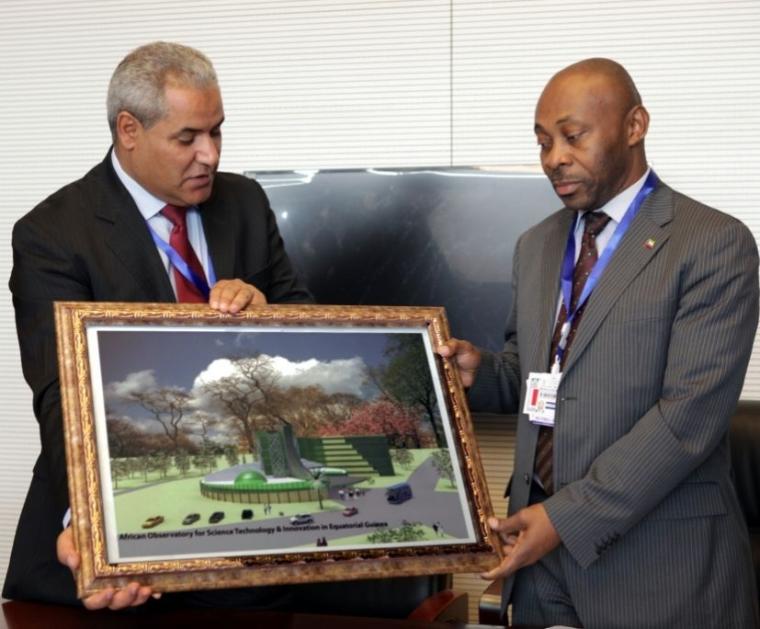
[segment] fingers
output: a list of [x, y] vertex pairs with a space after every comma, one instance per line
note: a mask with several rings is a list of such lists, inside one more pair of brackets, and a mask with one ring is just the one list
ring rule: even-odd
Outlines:
[[85, 608], [91, 610], [103, 609], [110, 605], [115, 593], [114, 588], [108, 588], [81, 600]]
[[267, 302], [266, 296], [257, 288], [238, 279], [221, 280], [216, 283], [212, 289], [209, 296], [209, 305], [213, 308], [223, 313], [235, 314], [253, 305], [265, 305]]
[[[133, 582], [118, 590], [112, 587], [107, 588], [85, 598], [82, 602], [85, 608], [92, 610], [107, 608], [115, 610], [144, 604], [151, 595], [155, 598], [160, 597], [160, 593], [154, 593], [149, 586], [140, 586], [138, 582]], [[78, 569], [80, 562], [80, 556], [75, 547], [71, 527], [67, 527], [59, 534], [56, 544], [57, 556], [59, 561], [70, 568], [73, 574]]]
[[57, 557], [59, 562], [70, 568], [73, 572], [79, 567], [80, 557], [74, 545], [73, 533], [71, 527], [67, 527], [58, 536], [56, 544]]
[[473, 345], [467, 341], [455, 338], [451, 338], [435, 349], [441, 355], [447, 357], [452, 357], [457, 354], [466, 353], [474, 349]]
[[152, 589], [148, 586], [142, 586], [136, 582], [132, 582], [122, 589], [108, 588], [86, 598], [82, 601], [85, 607], [90, 610], [94, 610], [107, 608], [113, 610], [119, 610], [144, 604], [151, 597], [156, 598], [160, 598], [160, 593], [153, 593]]
[[472, 385], [474, 381], [476, 373], [481, 361], [481, 355], [479, 350], [468, 341], [452, 338], [436, 348], [437, 353], [443, 357], [453, 359], [455, 362], [464, 386], [468, 387]]
[[502, 542], [506, 542], [510, 537], [515, 537], [525, 526], [522, 520], [521, 514], [520, 512], [507, 518], [500, 518], [492, 517], [488, 518], [488, 524], [492, 531], [496, 532], [499, 536]]
[[141, 588], [140, 584], [136, 582], [132, 582], [125, 587], [120, 589], [115, 592], [108, 607], [113, 610], [117, 610], [132, 606], [139, 604], [139, 600], [141, 597], [141, 590], [147, 589], [148, 593], [143, 598], [142, 603], [146, 600], [150, 594], [150, 588]]
[[511, 553], [505, 551], [505, 556], [498, 566], [487, 572], [481, 573], [481, 578], [492, 581], [499, 578], [506, 578], [512, 575], [518, 568], [516, 565]]
[[502, 552], [503, 558], [499, 565], [491, 570], [481, 574], [482, 578], [490, 580], [509, 577], [520, 568], [526, 565], [525, 554], [526, 547], [523, 537], [524, 522], [522, 522], [521, 511], [509, 518], [500, 518], [492, 517], [488, 518], [488, 525], [498, 536], [502, 544]]
[[154, 592], [151, 587], [147, 586], [141, 586], [135, 601], [132, 606], [136, 606], [144, 604], [150, 597], [156, 600], [161, 598], [161, 592]]
[[502, 544], [503, 560], [497, 567], [481, 576], [490, 579], [509, 576], [524, 566], [530, 565], [538, 561], [560, 545], [561, 540], [550, 520], [543, 505], [537, 504], [520, 510], [515, 514], [507, 518], [501, 518], [489, 517], [487, 524], [498, 535]]

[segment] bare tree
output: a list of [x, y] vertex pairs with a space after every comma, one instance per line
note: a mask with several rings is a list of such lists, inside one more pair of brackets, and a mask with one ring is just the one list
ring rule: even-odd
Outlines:
[[138, 404], [150, 414], [150, 418], [158, 423], [171, 443], [174, 451], [178, 450], [182, 444], [184, 435], [180, 430], [180, 425], [190, 407], [191, 395], [183, 389], [175, 387], [165, 387], [142, 391], [135, 391], [128, 394], [127, 399]]
[[339, 427], [350, 419], [354, 410], [362, 404], [361, 398], [347, 393], [338, 393], [328, 394], [320, 386], [312, 385], [305, 387], [291, 387], [285, 390], [280, 400], [280, 413], [288, 417], [288, 421], [293, 425], [294, 433], [300, 436], [309, 436], [321, 434], [324, 429], [332, 426]]
[[109, 414], [106, 420], [109, 449], [111, 456], [116, 458], [120, 458], [137, 455], [141, 454], [145, 449], [145, 435], [139, 430], [135, 426], [132, 421], [126, 418], [115, 417]]
[[196, 411], [186, 416], [184, 424], [185, 432], [195, 435], [200, 435], [201, 441], [200, 450], [207, 451], [213, 449], [214, 444], [210, 436], [211, 429], [221, 423], [219, 418], [203, 411]]
[[255, 434], [257, 430], [270, 429], [279, 424], [289, 424], [282, 412], [285, 399], [284, 393], [278, 385], [279, 376], [272, 364], [271, 357], [260, 355], [230, 359], [235, 371], [232, 374], [202, 385], [201, 389], [233, 424], [239, 435], [243, 439], [251, 453], [256, 453], [256, 443]]

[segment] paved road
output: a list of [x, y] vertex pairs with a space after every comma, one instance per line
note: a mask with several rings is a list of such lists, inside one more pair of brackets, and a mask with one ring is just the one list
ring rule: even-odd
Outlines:
[[[196, 554], [200, 552], [231, 554], [289, 549], [315, 544], [317, 538], [324, 537], [328, 543], [332, 540], [402, 526], [404, 522], [418, 522], [429, 527], [438, 524], [442, 543], [450, 536], [462, 539], [468, 534], [457, 492], [435, 492], [439, 476], [429, 458], [408, 479], [414, 498], [398, 505], [391, 504], [386, 501], [386, 488], [367, 489], [361, 496], [339, 498], [339, 487], [334, 480], [329, 492], [330, 498], [347, 506], [357, 506], [358, 514], [347, 518], [339, 511], [313, 513], [313, 524], [297, 526], [291, 524], [288, 517], [263, 517], [263, 507], [251, 504], [256, 516], [253, 520], [198, 528], [189, 527], [173, 531], [143, 531], [140, 535], [145, 537], [119, 540], [121, 556], [134, 558], [142, 556]], [[237, 514], [245, 505], [219, 502], [219, 510]], [[277, 514], [277, 504], [272, 504], [273, 512]], [[352, 528], [339, 528], [348, 525]]]

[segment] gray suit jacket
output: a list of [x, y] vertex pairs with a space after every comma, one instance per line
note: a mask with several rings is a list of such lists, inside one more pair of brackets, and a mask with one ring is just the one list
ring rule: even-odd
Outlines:
[[[559, 389], [554, 441], [554, 482], [557, 492], [543, 503], [563, 542], [558, 552], [568, 593], [585, 626], [753, 627], [757, 612], [747, 532], [729, 474], [727, 431], [743, 382], [758, 320], [758, 255], [753, 236], [741, 222], [686, 197], [661, 183], [643, 204], [588, 303], [568, 355]], [[560, 266], [573, 213], [564, 208], [525, 233], [517, 244], [514, 265], [514, 305], [507, 325], [505, 346], [501, 354], [486, 354], [469, 397], [475, 411], [520, 412], [527, 373], [547, 370], [559, 288]], [[528, 505], [538, 430], [521, 412], [518, 423], [517, 448], [509, 508], [511, 514]]]
[[[42, 451], [34, 469], [31, 486], [21, 515], [3, 591], [3, 597], [75, 603], [74, 583], [69, 570], [57, 562], [54, 546], [68, 502], [67, 483], [52, 301], [175, 302], [170, 280], [140, 212], [113, 170], [110, 154], [81, 179], [57, 191], [16, 223], [13, 232], [14, 267], [10, 278], [24, 375], [34, 394], [34, 411], [40, 426]], [[311, 302], [311, 297], [292, 270], [264, 191], [254, 180], [228, 173], [217, 173], [211, 197], [199, 207], [209, 251], [218, 279], [239, 278], [256, 286], [266, 294], [269, 302]]]

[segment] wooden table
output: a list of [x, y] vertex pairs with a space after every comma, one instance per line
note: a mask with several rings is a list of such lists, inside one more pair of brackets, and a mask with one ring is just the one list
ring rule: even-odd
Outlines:
[[459, 623], [428, 622], [404, 619], [387, 619], [278, 612], [250, 611], [223, 609], [192, 609], [144, 612], [140, 611], [117, 612], [105, 611], [90, 612], [82, 608], [17, 601], [3, 602], [0, 618], [0, 629], [99, 629], [103, 628], [126, 629], [176, 628], [185, 629], [226, 629], [235, 627], [277, 629], [470, 629], [484, 626]]

